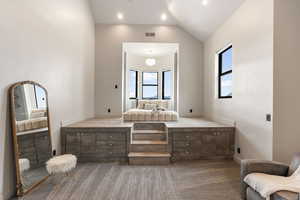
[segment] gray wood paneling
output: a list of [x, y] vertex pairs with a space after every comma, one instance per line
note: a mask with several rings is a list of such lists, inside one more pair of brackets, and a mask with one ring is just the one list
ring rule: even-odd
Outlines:
[[52, 156], [52, 150], [49, 137], [48, 131], [43, 131], [41, 132], [29, 133], [29, 134], [17, 136], [18, 143], [19, 147], [19, 157], [29, 159], [30, 163], [30, 167], [33, 169], [38, 168], [44, 166], [46, 161], [50, 159]]
[[[102, 128], [62, 128], [62, 153], [70, 153], [76, 155], [81, 162], [112, 161], [127, 161], [129, 149], [130, 148], [130, 152], [151, 152], [151, 145], [130, 145], [131, 128], [127, 127], [117, 128], [112, 127]], [[234, 152], [234, 136], [235, 128], [217, 127], [210, 128], [206, 127], [198, 128], [183, 128], [177, 127], [175, 128], [168, 128], [168, 144], [159, 146], [161, 152], [170, 152], [172, 156], [171, 161], [186, 160], [213, 159], [218, 159], [222, 158], [227, 159], [232, 159]], [[163, 128], [159, 125], [155, 124], [159, 130]], [[153, 124], [145, 127], [153, 128]], [[156, 145], [155, 150], [157, 151], [158, 144]], [[137, 125], [141, 126], [142, 124]]]
[[168, 132], [169, 134], [169, 141], [172, 145], [172, 161], [184, 160], [207, 159], [220, 159], [218, 158], [232, 159], [234, 154], [234, 136], [235, 128], [169, 128]]
[[61, 132], [62, 136], [62, 153], [69, 153], [73, 154], [77, 156], [80, 162], [110, 162], [114, 161], [127, 162], [128, 160], [128, 149], [130, 134], [130, 128], [62, 128]]

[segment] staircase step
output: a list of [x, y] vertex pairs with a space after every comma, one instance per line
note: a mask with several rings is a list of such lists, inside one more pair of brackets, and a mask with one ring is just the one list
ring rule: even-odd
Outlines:
[[131, 152], [133, 153], [129, 153], [129, 164], [132, 165], [167, 165], [170, 163], [170, 159], [171, 155], [168, 153], [162, 153], [144, 152]]
[[165, 138], [167, 138], [165, 134], [153, 134], [147, 133], [145, 134], [132, 134], [132, 139], [135, 140], [155, 140], [162, 141], [167, 139]]
[[170, 153], [156, 152], [132, 152], [128, 154], [128, 157], [171, 157]]
[[168, 152], [168, 147], [167, 142], [159, 141], [162, 144], [158, 144], [157, 140], [155, 144], [148, 143], [136, 144], [141, 141], [134, 141], [134, 144], [131, 144], [130, 147], [130, 152]]
[[135, 123], [134, 126], [134, 130], [159, 130], [163, 131], [167, 128], [166, 127], [164, 123], [144, 123], [140, 122], [142, 123]]
[[161, 130], [135, 130], [131, 133], [136, 134], [166, 134], [166, 132]]
[[165, 131], [155, 130], [136, 130], [132, 132], [132, 139], [135, 140], [166, 140], [166, 133]]
[[131, 144], [136, 145], [165, 145], [169, 143], [167, 141], [153, 140], [133, 140]]

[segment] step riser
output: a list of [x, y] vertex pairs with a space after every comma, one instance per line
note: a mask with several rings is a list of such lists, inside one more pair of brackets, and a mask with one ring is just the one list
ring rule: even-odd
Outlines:
[[169, 157], [165, 158], [165, 157], [163, 158], [159, 157], [157, 158], [153, 157], [155, 158], [141, 157], [137, 157], [133, 158], [129, 158], [129, 164], [132, 165], [166, 165], [170, 164], [170, 159]]
[[157, 145], [141, 144], [131, 144], [130, 147], [130, 152], [168, 152], [168, 146], [166, 145]]
[[165, 129], [165, 124], [163, 123], [135, 123], [134, 126], [134, 130], [159, 130], [164, 131]]
[[166, 139], [166, 138], [165, 134], [133, 134], [132, 136], [133, 140], [154, 140], [165, 141]]

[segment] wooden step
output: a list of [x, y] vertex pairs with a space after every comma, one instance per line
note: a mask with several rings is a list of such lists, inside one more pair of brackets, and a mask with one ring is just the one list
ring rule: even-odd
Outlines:
[[167, 141], [153, 140], [133, 140], [131, 144], [138, 145], [165, 145], [169, 143]]
[[154, 123], [150, 122], [148, 123], [138, 122], [134, 124], [134, 130], [159, 130], [163, 131], [167, 128], [166, 127], [164, 123]]
[[130, 152], [168, 152], [168, 146], [166, 141], [133, 141], [131, 145], [130, 146]]
[[146, 133], [148, 134], [132, 134], [132, 139], [135, 140], [150, 140], [163, 141], [167, 139], [165, 138], [167, 138], [165, 134], [152, 134]]
[[170, 163], [170, 159], [171, 155], [168, 153], [163, 153], [145, 152], [131, 152], [133, 153], [129, 153], [128, 158], [129, 156], [129, 164], [132, 165], [167, 165]]
[[163, 141], [161, 140], [166, 140], [167, 136], [165, 131], [155, 130], [136, 130], [132, 132], [132, 139], [135, 140], [158, 140]]
[[166, 134], [166, 132], [161, 130], [135, 130], [131, 133], [136, 134]]

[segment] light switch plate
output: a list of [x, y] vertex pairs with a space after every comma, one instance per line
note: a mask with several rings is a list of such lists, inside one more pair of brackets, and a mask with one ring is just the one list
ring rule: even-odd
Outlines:
[[272, 115], [271, 114], [267, 114], [266, 117], [266, 121], [271, 122], [272, 120]]

